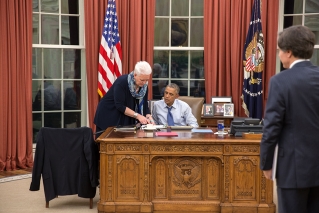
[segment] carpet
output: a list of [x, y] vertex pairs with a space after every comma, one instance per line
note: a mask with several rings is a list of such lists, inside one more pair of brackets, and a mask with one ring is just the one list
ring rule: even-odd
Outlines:
[[99, 188], [93, 201], [93, 209], [89, 209], [89, 199], [81, 198], [76, 195], [60, 196], [50, 201], [49, 208], [45, 208], [45, 198], [43, 188], [42, 179], [41, 182], [40, 191], [29, 191], [31, 180], [31, 174], [27, 174], [25, 175], [19, 175], [11, 177], [1, 178], [0, 181], [0, 213], [16, 213], [20, 212], [27, 213], [67, 213], [84, 213], [97, 212], [97, 203], [99, 200]]
[[32, 174], [26, 174], [24, 175], [19, 175], [7, 177], [4, 178], [0, 178], [0, 183], [2, 183], [12, 181], [19, 180], [27, 178], [31, 178], [32, 176]]

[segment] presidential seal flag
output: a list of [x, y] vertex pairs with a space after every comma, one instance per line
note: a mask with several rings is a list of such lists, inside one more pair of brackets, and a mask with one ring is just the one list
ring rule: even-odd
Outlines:
[[118, 23], [115, 0], [108, 0], [108, 3], [104, 22], [104, 26], [102, 31], [102, 35], [99, 53], [98, 81], [98, 93], [102, 98], [112, 85], [116, 78], [122, 74], [122, 52], [121, 48], [119, 31], [118, 27]]
[[264, 46], [262, 29], [261, 20], [261, 0], [254, 0], [249, 28], [246, 39], [243, 52], [244, 78], [242, 95], [243, 103], [242, 105], [245, 111], [245, 113], [248, 117], [257, 118], [261, 119], [263, 111], [263, 97], [262, 78], [262, 74], [264, 67]]

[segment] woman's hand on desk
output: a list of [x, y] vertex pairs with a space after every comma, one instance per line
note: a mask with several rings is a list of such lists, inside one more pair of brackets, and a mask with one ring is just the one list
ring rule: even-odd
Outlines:
[[155, 125], [154, 118], [153, 120], [152, 115], [148, 114], [147, 113], [146, 117], [148, 121], [149, 124], [151, 124]]
[[136, 118], [141, 124], [155, 124], [153, 118], [150, 116], [144, 117], [143, 115], [139, 114], [138, 114]]

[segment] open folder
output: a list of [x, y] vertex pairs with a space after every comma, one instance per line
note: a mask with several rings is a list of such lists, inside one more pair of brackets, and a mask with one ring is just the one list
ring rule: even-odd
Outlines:
[[156, 132], [155, 135], [158, 136], [165, 136], [167, 137], [172, 136], [177, 136], [179, 135], [175, 132]]

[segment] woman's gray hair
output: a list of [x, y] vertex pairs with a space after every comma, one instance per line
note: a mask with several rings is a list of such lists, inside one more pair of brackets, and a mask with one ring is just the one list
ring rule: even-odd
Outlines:
[[139, 61], [141, 62], [137, 62], [135, 66], [134, 73], [138, 75], [150, 75], [152, 73], [152, 69], [149, 63], [145, 61]]

